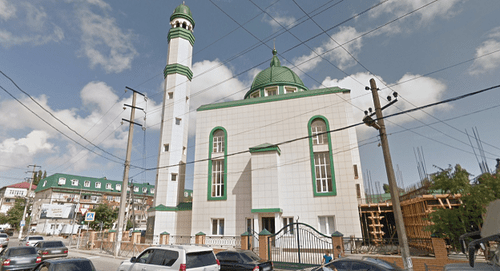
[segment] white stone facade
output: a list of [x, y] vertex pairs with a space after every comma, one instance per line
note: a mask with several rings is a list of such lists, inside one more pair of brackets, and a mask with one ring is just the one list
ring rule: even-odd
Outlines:
[[[353, 128], [337, 132], [331, 133], [332, 152], [337, 196], [315, 196], [313, 188], [310, 144], [308, 138], [280, 145], [279, 150], [253, 153], [245, 153], [227, 157], [227, 190], [227, 200], [209, 200], [208, 188], [209, 161], [196, 163], [194, 171], [192, 234], [203, 232], [208, 236], [213, 235], [213, 219], [224, 219], [224, 235], [238, 236], [246, 231], [249, 218], [257, 233], [264, 228], [262, 217], [274, 221], [274, 230], [277, 231], [283, 227], [283, 218], [308, 224], [321, 230], [320, 217], [334, 217], [334, 230], [348, 236], [362, 237], [358, 209], [358, 196], [363, 197], [364, 192], [356, 134]], [[343, 127], [353, 123], [349, 91], [341, 93], [331, 93], [236, 106], [197, 111], [196, 144], [195, 160], [206, 159], [209, 152], [209, 141], [211, 133], [215, 127], [223, 127], [227, 132], [227, 154], [241, 152], [264, 143], [274, 144], [308, 136], [308, 122], [315, 116], [322, 116], [327, 119], [331, 130]], [[353, 169], [355, 164], [359, 173], [357, 179]], [[300, 93], [313, 93], [315, 90]]]

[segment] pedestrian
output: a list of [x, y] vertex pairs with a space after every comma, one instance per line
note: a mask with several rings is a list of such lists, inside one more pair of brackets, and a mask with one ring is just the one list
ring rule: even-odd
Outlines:
[[323, 255], [322, 264], [323, 265], [327, 264], [333, 260], [332, 256], [330, 256], [330, 252], [327, 250], [325, 250], [325, 255]]

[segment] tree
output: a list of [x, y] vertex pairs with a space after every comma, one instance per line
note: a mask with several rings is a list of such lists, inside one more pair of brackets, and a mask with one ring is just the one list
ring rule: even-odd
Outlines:
[[105, 204], [99, 204], [96, 209], [91, 210], [95, 212], [95, 220], [89, 224], [90, 227], [95, 230], [99, 230], [100, 228], [100, 223], [103, 222], [103, 229], [109, 229], [113, 226], [113, 222], [115, 222], [118, 216], [118, 209], [114, 209], [109, 206]]
[[33, 185], [38, 185], [40, 181], [41, 180], [47, 177], [47, 173], [46, 171], [42, 172], [42, 170], [38, 170], [40, 171], [34, 173]]
[[438, 209], [434, 212], [430, 214], [430, 221], [433, 223], [427, 229], [439, 237], [443, 237], [449, 239], [451, 245], [455, 248], [460, 248], [459, 238], [461, 234], [480, 230], [483, 222], [483, 215], [485, 214], [488, 203], [495, 199], [500, 198], [500, 173], [492, 174], [484, 174], [480, 176], [475, 184], [471, 184], [469, 172], [457, 165], [454, 168], [450, 167], [445, 169], [433, 176], [431, 190], [440, 190], [440, 193], [459, 194], [461, 194], [461, 204], [457, 208], [451, 209]]
[[7, 212], [7, 221], [5, 221], [11, 225], [11, 226], [17, 230], [19, 229], [23, 214], [24, 210], [25, 203], [26, 203], [25, 199], [19, 198], [17, 198], [13, 207], [10, 208]]
[[4, 214], [0, 214], [0, 225], [3, 224], [7, 224], [8, 222], [7, 216]]

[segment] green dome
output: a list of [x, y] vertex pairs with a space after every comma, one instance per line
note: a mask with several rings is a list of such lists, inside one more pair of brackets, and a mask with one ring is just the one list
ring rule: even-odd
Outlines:
[[246, 99], [250, 94], [256, 90], [259, 90], [265, 87], [273, 86], [282, 85], [294, 86], [301, 89], [307, 90], [301, 79], [297, 75], [297, 74], [287, 67], [281, 66], [280, 60], [278, 58], [276, 49], [272, 49], [273, 57], [270, 63], [270, 67], [260, 72], [255, 78], [253, 82], [250, 90], [246, 93], [244, 98]]
[[183, 3], [174, 9], [174, 11], [170, 18], [170, 21], [173, 21], [173, 19], [178, 18], [182, 18], [187, 20], [190, 21], [194, 30], [195, 23], [192, 17], [192, 14], [189, 7]]

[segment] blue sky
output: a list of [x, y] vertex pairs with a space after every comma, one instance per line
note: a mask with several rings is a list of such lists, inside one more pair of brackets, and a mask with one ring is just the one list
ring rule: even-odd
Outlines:
[[[203, 104], [242, 99], [258, 72], [268, 67], [274, 42], [282, 64], [292, 68], [310, 89], [334, 86], [351, 89], [354, 120], [360, 122], [367, 107], [373, 107], [370, 93], [363, 88], [375, 77], [382, 98], [397, 90], [400, 100], [383, 113], [389, 114], [454, 97], [499, 84], [500, 60], [500, 2], [495, 0], [466, 1], [456, 0], [403, 0], [381, 1], [353, 0], [313, 1], [291, 0], [269, 1], [192, 0], [185, 3], [190, 7], [196, 24], [194, 29], [193, 70], [188, 161], [194, 158], [195, 109]], [[136, 182], [155, 182], [158, 149], [163, 77], [162, 73], [167, 57], [167, 38], [170, 14], [182, 1], [121, 1], [85, 0], [46, 1], [0, 0], [0, 71], [0, 102], [0, 186], [19, 182], [29, 177], [27, 165], [38, 165], [49, 174], [63, 173], [122, 180], [128, 125], [120, 125], [121, 119], [130, 117], [129, 108], [123, 109], [123, 103], [131, 104], [131, 92], [123, 92], [126, 85], [148, 95], [148, 100], [139, 99], [138, 105], [148, 113], [136, 112], [136, 122], [145, 123], [146, 131], [136, 127], [134, 134], [131, 177]], [[459, 163], [475, 176], [481, 172], [473, 149], [465, 132], [477, 127], [488, 166], [493, 169], [500, 154], [498, 118], [500, 111], [500, 88], [474, 96], [386, 120], [393, 163], [398, 168], [406, 187], [419, 181], [414, 149], [423, 149], [427, 173]], [[381, 149], [378, 145], [376, 130], [359, 125], [357, 129], [363, 174], [370, 172], [372, 182], [387, 183]], [[192, 187], [192, 165], [187, 172], [187, 188]], [[10, 77], [20, 88], [16, 87], [6, 76]]]

